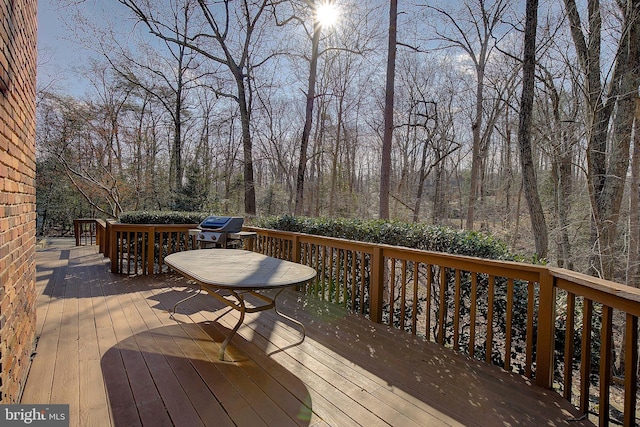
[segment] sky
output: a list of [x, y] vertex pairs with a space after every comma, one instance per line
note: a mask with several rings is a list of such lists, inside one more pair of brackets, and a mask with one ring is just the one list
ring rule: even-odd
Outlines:
[[[83, 65], [93, 53], [82, 47], [78, 42], [73, 30], [72, 9], [60, 6], [61, 0], [38, 0], [38, 72], [37, 79], [39, 89], [52, 86], [56, 90], [75, 96], [82, 96], [87, 89], [86, 79], [79, 76], [79, 66]], [[110, 3], [117, 7], [113, 0], [87, 0], [81, 5], [87, 10], [96, 14], [104, 13], [103, 9]]]
[[82, 49], [70, 41], [72, 33], [64, 22], [64, 11], [58, 8], [55, 0], [38, 0], [38, 85], [40, 89], [53, 83], [66, 89], [72, 87], [71, 69], [82, 60]]

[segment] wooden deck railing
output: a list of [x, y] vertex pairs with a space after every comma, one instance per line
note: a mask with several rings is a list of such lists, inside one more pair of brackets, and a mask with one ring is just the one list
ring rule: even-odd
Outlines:
[[194, 229], [198, 224], [165, 225], [157, 224], [153, 225], [145, 224], [123, 224], [110, 220], [99, 222], [96, 227], [98, 236], [105, 236], [100, 245], [100, 252], [109, 257], [111, 262], [111, 272], [119, 274], [140, 274], [144, 275], [160, 273], [168, 271], [168, 267], [164, 263], [164, 257], [172, 253], [196, 248], [195, 236], [189, 234], [189, 230]]
[[[627, 425], [636, 425], [638, 372], [638, 317], [640, 313], [640, 290], [562, 269], [520, 263], [497, 261], [285, 232], [252, 228], [258, 235], [254, 250], [276, 257], [283, 258], [315, 267], [319, 271], [316, 281], [308, 286], [307, 292], [369, 316], [372, 321], [385, 323], [489, 363], [497, 364], [509, 371], [515, 371], [535, 380], [538, 386], [555, 389], [584, 413], [597, 412], [600, 425], [608, 425], [613, 412], [617, 421]], [[597, 405], [589, 400], [596, 395]]]
[[99, 244], [97, 232], [97, 220], [90, 218], [83, 218], [79, 219], [73, 219], [74, 229], [74, 234], [76, 246], [81, 246]]
[[[638, 317], [640, 313], [640, 290], [566, 270], [537, 265], [490, 260], [258, 228], [245, 228], [258, 234], [252, 250], [272, 256], [302, 263], [316, 268], [318, 276], [304, 291], [367, 316], [372, 320], [421, 336], [443, 346], [529, 377], [539, 386], [555, 389], [584, 413], [597, 413], [601, 425], [609, 424], [611, 416], [625, 425], [636, 425], [638, 373]], [[195, 243], [188, 235], [189, 226], [136, 226], [108, 222], [97, 226], [97, 234], [104, 233], [105, 238], [100, 250], [109, 255], [113, 272], [147, 274], [165, 271], [162, 259], [169, 253], [193, 248]]]

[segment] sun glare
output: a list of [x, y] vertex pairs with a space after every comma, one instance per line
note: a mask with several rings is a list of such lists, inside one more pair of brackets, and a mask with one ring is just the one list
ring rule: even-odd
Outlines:
[[322, 27], [329, 27], [334, 26], [337, 22], [339, 18], [339, 11], [335, 4], [326, 2], [323, 2], [316, 10], [316, 18]]

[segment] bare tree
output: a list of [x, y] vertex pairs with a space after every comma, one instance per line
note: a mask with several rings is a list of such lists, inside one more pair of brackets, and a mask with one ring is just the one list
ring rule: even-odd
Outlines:
[[587, 122], [588, 132], [587, 161], [587, 177], [591, 202], [593, 223], [591, 239], [596, 250], [591, 260], [590, 273], [612, 280], [615, 271], [617, 227], [629, 161], [629, 156], [639, 77], [640, 55], [638, 51], [638, 27], [640, 23], [640, 2], [634, 0], [618, 1], [621, 24], [621, 30], [613, 66], [608, 84], [604, 85], [602, 79], [603, 74], [601, 52], [603, 30], [600, 0], [587, 0], [587, 26], [585, 32], [575, 0], [564, 0], [566, 11], [577, 56], [585, 81], [585, 97], [588, 110]]
[[296, 181], [295, 215], [302, 215], [304, 195], [304, 185], [307, 160], [307, 153], [313, 118], [313, 114], [317, 71], [317, 67], [319, 52], [318, 53], [322, 25], [317, 17], [315, 0], [313, 6], [314, 13], [313, 14], [312, 49], [309, 68], [308, 86], [306, 91], [305, 120], [301, 140], [299, 162]]
[[498, 38], [497, 29], [504, 24], [503, 19], [509, 5], [507, 0], [496, 0], [488, 3], [482, 0], [465, 0], [461, 11], [455, 13], [436, 6], [427, 6], [441, 16], [443, 26], [435, 28], [436, 38], [444, 43], [443, 47], [461, 49], [472, 61], [476, 75], [475, 96], [475, 112], [472, 119], [472, 153], [471, 176], [467, 209], [466, 228], [473, 229], [475, 218], [475, 208], [481, 184], [481, 168], [487, 149], [488, 138], [483, 133], [487, 130], [491, 131], [491, 127], [485, 126], [485, 71]]
[[538, 0], [526, 0], [526, 13], [524, 43], [522, 94], [520, 106], [518, 138], [525, 196], [528, 204], [530, 217], [535, 243], [537, 256], [542, 259], [546, 258], [548, 249], [548, 233], [544, 214], [537, 187], [536, 169], [533, 159], [531, 145], [531, 127], [535, 82], [535, 73], [536, 61], [535, 57], [536, 47], [537, 18]]
[[631, 168], [630, 210], [630, 231], [629, 254], [627, 266], [626, 283], [636, 287], [640, 287], [640, 93], [636, 100], [636, 109], [634, 127], [633, 154]]
[[205, 0], [197, 0], [203, 27], [187, 34], [187, 29], [178, 36], [171, 31], [169, 22], [146, 2], [133, 0], [117, 0], [130, 9], [141, 23], [145, 25], [152, 34], [167, 42], [184, 46], [222, 67], [230, 73], [236, 90], [231, 93], [220, 84], [210, 86], [218, 96], [229, 98], [236, 102], [239, 109], [242, 134], [244, 181], [244, 194], [245, 214], [256, 215], [256, 199], [254, 179], [251, 127], [251, 112], [253, 96], [252, 79], [257, 68], [268, 61], [269, 55], [261, 59], [255, 59], [257, 45], [267, 13], [277, 2], [270, 0], [251, 1], [245, 0], [238, 2], [227, 0], [216, 2], [209, 2]]
[[173, 4], [169, 12], [171, 16], [164, 31], [180, 42], [176, 43], [164, 42], [170, 58], [163, 58], [159, 50], [146, 45], [138, 47], [135, 53], [120, 43], [117, 36], [112, 37], [112, 45], [120, 47], [113, 55], [111, 49], [103, 46], [103, 53], [117, 73], [132, 84], [139, 87], [160, 102], [171, 118], [173, 133], [170, 150], [171, 158], [171, 188], [177, 201], [180, 196], [184, 174], [184, 128], [187, 92], [203, 78], [203, 74], [196, 71], [198, 66], [195, 55], [187, 46], [187, 36], [195, 5], [194, 1], [186, 1], [181, 4]]
[[120, 110], [123, 100], [115, 96], [116, 105], [91, 105], [77, 102], [73, 99], [52, 94], [44, 94], [44, 98], [40, 99], [39, 147], [42, 153], [56, 159], [61, 164], [68, 179], [78, 192], [96, 211], [116, 219], [123, 210], [122, 200], [123, 186], [127, 185], [122, 179], [120, 162], [113, 161], [117, 154], [118, 148], [113, 135], [118, 131], [112, 128], [113, 119], [112, 115]]
[[384, 131], [382, 149], [380, 177], [380, 196], [379, 219], [389, 219], [389, 198], [391, 165], [391, 149], [394, 124], [393, 119], [394, 99], [395, 69], [397, 42], [397, 30], [398, 4], [397, 0], [390, 0], [387, 63], [384, 114]]

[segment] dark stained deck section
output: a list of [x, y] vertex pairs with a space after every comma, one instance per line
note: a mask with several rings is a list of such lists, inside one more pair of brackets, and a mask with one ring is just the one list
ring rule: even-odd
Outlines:
[[177, 275], [127, 277], [108, 272], [108, 261], [92, 246], [75, 247], [73, 239], [52, 239], [37, 251], [38, 321], [39, 341], [21, 403], [69, 403], [71, 426], [274, 426], [346, 426], [527, 425], [592, 425], [587, 421], [570, 421], [578, 412], [557, 394], [528, 384], [524, 379], [399, 332], [292, 291], [284, 292], [277, 302], [281, 311], [302, 321], [308, 330], [306, 340], [300, 344], [297, 330], [270, 311], [249, 315], [227, 349], [234, 362], [217, 360], [218, 348], [237, 320], [237, 313], [204, 293], [181, 305], [174, 319], [169, 312], [175, 303], [196, 289]]

